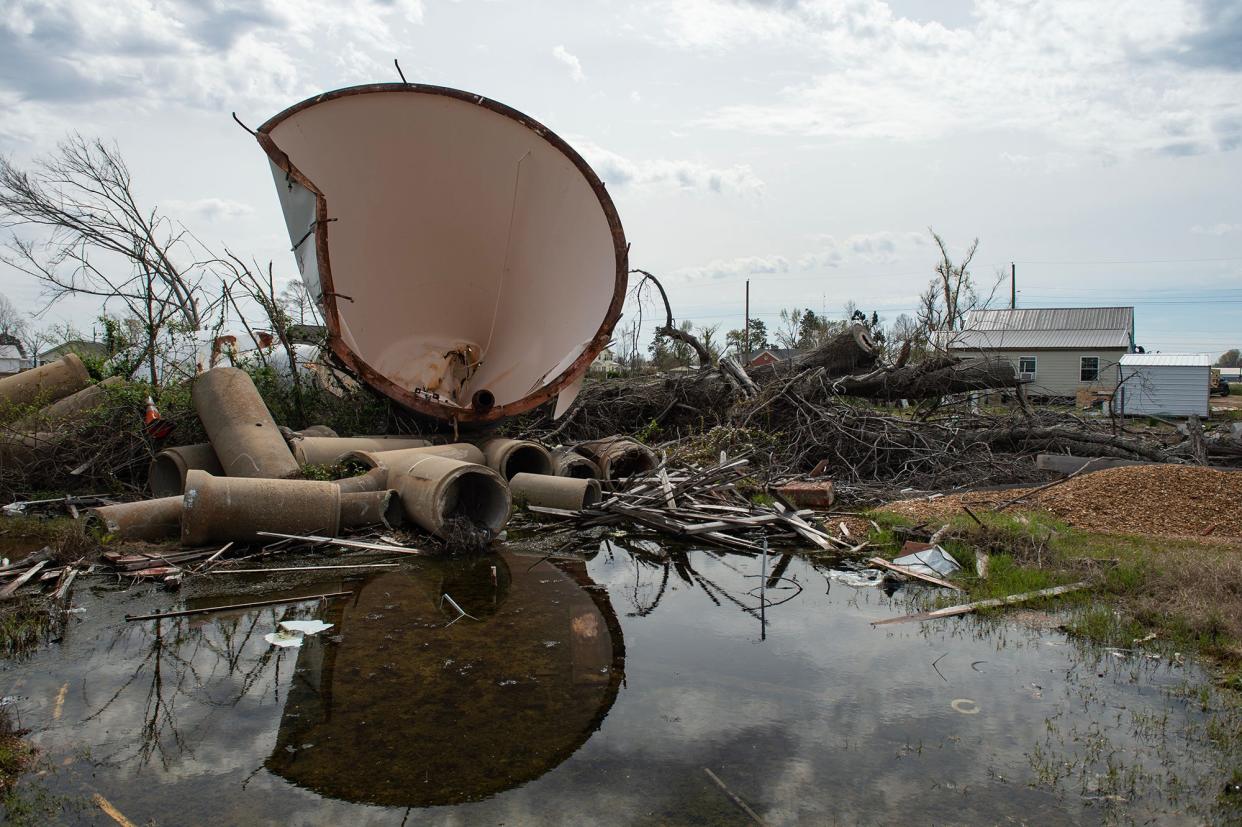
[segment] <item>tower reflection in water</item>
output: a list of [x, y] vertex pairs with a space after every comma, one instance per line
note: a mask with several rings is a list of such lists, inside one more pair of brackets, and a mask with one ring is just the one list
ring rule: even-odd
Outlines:
[[[601, 724], [616, 698], [624, 671], [624, 647], [620, 627], [605, 591], [591, 582], [582, 561], [555, 562], [504, 553], [467, 561], [427, 562], [421, 569], [375, 576], [357, 587], [353, 600], [337, 602], [323, 619], [337, 626], [323, 635], [307, 638], [299, 653], [274, 749], [264, 766], [292, 783], [335, 799], [379, 805], [410, 807], [452, 804], [484, 798], [543, 775], [574, 753]], [[442, 596], [447, 593], [469, 616], [448, 624], [459, 614]]]

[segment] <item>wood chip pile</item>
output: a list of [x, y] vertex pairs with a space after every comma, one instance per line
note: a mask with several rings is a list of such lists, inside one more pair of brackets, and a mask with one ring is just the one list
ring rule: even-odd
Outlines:
[[[1081, 475], [1062, 484], [1036, 493], [1007, 509], [1011, 511], [1036, 508], [1050, 512], [1076, 528], [1105, 532], [1145, 535], [1242, 539], [1242, 473], [1187, 466], [1147, 465], [1118, 468]], [[892, 503], [883, 508], [918, 519], [936, 519], [963, 513], [962, 504], [982, 508], [994, 507], [1023, 495], [1022, 489], [991, 492], [978, 492]]]

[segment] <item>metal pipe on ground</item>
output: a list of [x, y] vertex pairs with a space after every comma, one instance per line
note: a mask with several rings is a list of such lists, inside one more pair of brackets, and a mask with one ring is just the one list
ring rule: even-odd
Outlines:
[[88, 524], [117, 539], [156, 542], [177, 538], [181, 531], [183, 498], [179, 495], [141, 501], [122, 503], [88, 509], [85, 513]]
[[347, 438], [307, 437], [294, 439], [289, 442], [290, 449], [299, 466], [337, 463], [342, 456], [354, 451], [389, 451], [431, 446], [430, 441], [419, 439], [408, 439], [394, 440], [356, 437]]
[[149, 467], [148, 476], [148, 483], [153, 495], [157, 497], [179, 496], [184, 492], [187, 472], [193, 469], [206, 471], [214, 476], [225, 476], [224, 470], [211, 445], [207, 443], [197, 444], [167, 448], [156, 454]]
[[251, 542], [259, 539], [256, 532], [263, 531], [302, 535], [311, 534], [336, 536], [340, 531], [341, 492], [333, 482], [234, 477], [216, 477], [200, 470], [190, 470], [187, 475], [181, 526], [182, 543], [191, 546], [226, 541]]
[[98, 383], [86, 387], [42, 408], [37, 412], [14, 423], [11, 427], [21, 430], [26, 430], [66, 422], [96, 409], [105, 403], [107, 394], [106, 388], [124, 385], [127, 381], [121, 376], [111, 376]]
[[443, 538], [452, 539], [463, 521], [470, 528], [485, 529], [493, 538], [508, 521], [511, 509], [510, 493], [504, 479], [495, 471], [487, 466], [459, 461], [445, 456], [424, 454], [403, 460], [390, 468], [389, 485], [398, 491], [406, 517], [427, 531]]
[[601, 486], [598, 480], [593, 479], [518, 473], [509, 482], [510, 494], [515, 502], [544, 507], [577, 511], [597, 504], [601, 498]]
[[297, 477], [300, 468], [249, 375], [237, 368], [221, 367], [201, 373], [193, 382], [192, 401], [226, 476], [283, 479]]
[[601, 470], [603, 481], [610, 482], [626, 478], [635, 474], [653, 470], [659, 465], [659, 460], [653, 451], [640, 443], [628, 438], [620, 436], [580, 443], [574, 450], [595, 462]]
[[554, 475], [555, 469], [550, 452], [539, 443], [529, 440], [519, 440], [503, 438], [492, 438], [478, 444], [483, 452], [487, 465], [507, 480], [519, 473]]
[[358, 528], [380, 524], [390, 529], [401, 526], [404, 522], [404, 514], [401, 503], [396, 491], [388, 489], [374, 491], [342, 493], [340, 500], [340, 523], [342, 529]]
[[553, 452], [553, 460], [557, 476], [581, 479], [598, 479], [602, 478], [602, 472], [596, 463], [582, 455], [569, 450], [561, 450]]
[[36, 403], [47, 404], [58, 401], [86, 387], [90, 381], [89, 374], [81, 359], [73, 352], [56, 361], [0, 379], [0, 405], [15, 407]]

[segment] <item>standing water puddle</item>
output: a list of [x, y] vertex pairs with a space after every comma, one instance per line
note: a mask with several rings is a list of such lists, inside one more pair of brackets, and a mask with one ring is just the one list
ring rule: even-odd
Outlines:
[[[135, 824], [751, 824], [720, 783], [771, 824], [1201, 822], [1215, 819], [1222, 775], [1209, 756], [1198, 670], [1144, 657], [1085, 651], [1058, 632], [972, 618], [873, 628], [868, 623], [909, 610], [905, 594], [836, 584], [808, 560], [786, 559], [759, 612], [760, 559], [698, 551], [655, 556], [608, 544], [589, 561], [554, 561], [514, 551], [472, 561], [418, 561], [379, 574], [299, 584], [299, 595], [353, 589], [352, 598], [126, 624], [123, 616], [170, 607], [170, 597], [152, 586], [125, 592], [78, 590], [76, 615], [63, 643], [5, 667], [6, 696], [44, 754], [45, 773], [33, 782], [69, 804], [54, 817], [68, 823], [98, 823], [102, 817], [89, 798], [99, 792]], [[263, 638], [290, 619], [318, 619], [334, 625], [294, 647], [276, 648]], [[188, 600], [189, 607], [264, 599], [251, 578], [247, 591]]]

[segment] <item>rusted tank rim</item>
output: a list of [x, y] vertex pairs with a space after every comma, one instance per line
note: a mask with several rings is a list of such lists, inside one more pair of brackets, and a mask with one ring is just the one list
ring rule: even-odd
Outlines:
[[[483, 96], [447, 87], [420, 84], [381, 83], [348, 87], [313, 96], [278, 113], [256, 129], [256, 139], [273, 163], [299, 184], [314, 194], [316, 203], [315, 246], [329, 346], [339, 359], [369, 385], [411, 410], [440, 420], [473, 423], [492, 422], [525, 412], [547, 402], [586, 371], [593, 360], [608, 344], [624, 303], [628, 277], [628, 248], [619, 216], [604, 184], [587, 163], [569, 144], [541, 123], [517, 110]], [[439, 95], [482, 107], [518, 122], [546, 141], [568, 158], [589, 183], [606, 215], [614, 244], [616, 278], [613, 296], [601, 326], [585, 349], [566, 370], [537, 392], [505, 405], [478, 411], [440, 403], [399, 386], [351, 351], [343, 341], [327, 242], [329, 212], [326, 197], [290, 160], [270, 136], [271, 131], [283, 121], [307, 108], [342, 97], [378, 93], [410, 93]]]

